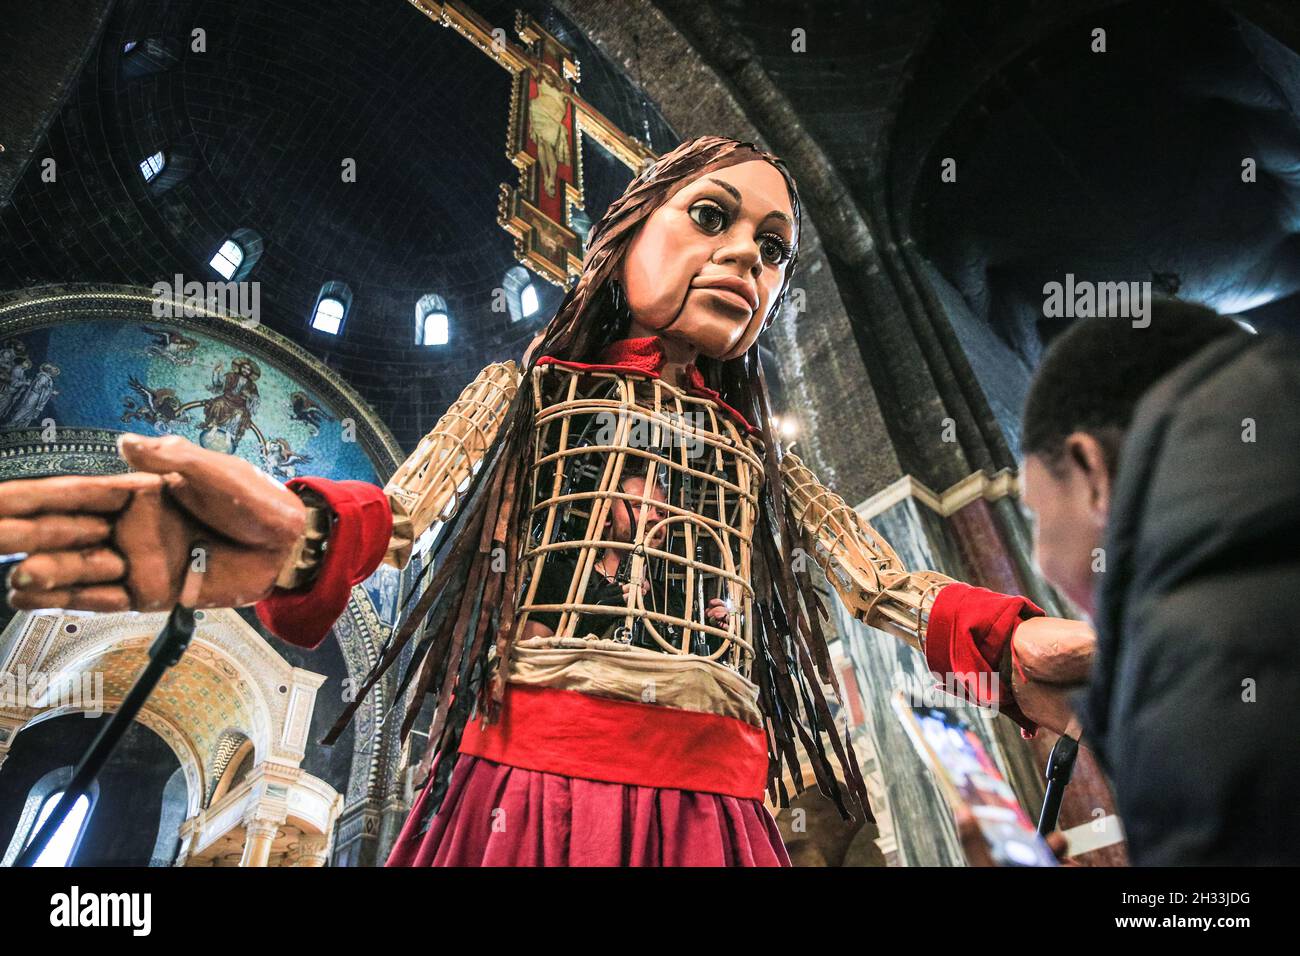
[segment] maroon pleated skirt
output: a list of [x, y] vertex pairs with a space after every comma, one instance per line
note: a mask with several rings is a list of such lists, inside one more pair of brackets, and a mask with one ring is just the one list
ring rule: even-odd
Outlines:
[[418, 825], [429, 788], [422, 790], [385, 865], [389, 866], [790, 866], [790, 861], [774, 819], [761, 801], [709, 793], [600, 782], [513, 767], [461, 753], [452, 774], [444, 803], [422, 835]]

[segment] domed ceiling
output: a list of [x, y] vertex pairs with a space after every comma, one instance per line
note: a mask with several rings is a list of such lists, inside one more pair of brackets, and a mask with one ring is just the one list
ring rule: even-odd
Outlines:
[[[43, 282], [106, 281], [151, 286], [180, 272], [186, 279], [217, 280], [208, 260], [235, 230], [250, 230], [263, 246], [249, 279], [261, 283], [261, 322], [307, 347], [359, 390], [409, 450], [483, 364], [519, 353], [558, 305], [563, 290], [533, 275], [540, 309], [522, 322], [492, 308], [494, 293], [516, 261], [514, 239], [497, 224], [500, 185], [519, 181], [506, 152], [512, 76], [466, 38], [402, 0], [354, 3], [122, 0], [49, 137], [48, 152], [57, 162], [57, 183], [44, 183], [34, 162], [0, 217], [0, 242], [17, 252], [0, 263], [0, 286], [12, 288]], [[579, 93], [624, 131], [661, 153], [678, 139], [631, 82], [544, 3], [473, 0], [470, 8], [516, 43], [515, 10], [527, 12], [567, 47], [582, 66]], [[587, 136], [583, 146], [586, 213], [595, 221], [633, 173]], [[308, 320], [324, 282], [345, 282], [353, 297], [341, 337], [311, 331]], [[451, 339], [445, 347], [415, 345], [415, 303], [431, 292], [447, 301]], [[146, 183], [138, 164], [160, 150], [169, 164], [154, 183]], [[355, 182], [344, 176], [354, 162]]]
[[[915, 227], [927, 253], [968, 304], [1026, 363], [1035, 364], [1042, 346], [1070, 321], [1044, 317], [1044, 285], [1072, 274], [1077, 280], [1151, 282], [1153, 294], [1174, 294], [1240, 317], [1262, 330], [1300, 327], [1300, 56], [1252, 23], [1214, 3], [1190, 0], [1177, 3], [1126, 3], [1078, 19], [989, 77], [930, 151], [916, 194]], [[937, 171], [944, 156], [957, 160], [957, 182], [941, 183]], [[1106, 29], [1107, 49], [1093, 51], [1097, 28]]]

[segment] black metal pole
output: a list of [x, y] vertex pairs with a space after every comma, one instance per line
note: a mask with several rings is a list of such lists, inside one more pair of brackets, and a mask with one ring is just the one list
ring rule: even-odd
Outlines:
[[1060, 807], [1065, 789], [1071, 778], [1079, 746], [1078, 740], [1067, 735], [1062, 735], [1053, 747], [1049, 756], [1046, 772], [1047, 786], [1037, 828], [1038, 835], [1045, 836], [1056, 828]]
[[178, 662], [190, 643], [195, 627], [194, 610], [178, 604], [173, 608], [163, 628], [149, 649], [149, 661], [118, 709], [83, 756], [61, 798], [41, 828], [30, 841], [14, 863], [14, 867], [29, 867], [33, 865], [77, 801], [86, 791], [113, 752], [138, 712], [154, 690], [165, 671]]

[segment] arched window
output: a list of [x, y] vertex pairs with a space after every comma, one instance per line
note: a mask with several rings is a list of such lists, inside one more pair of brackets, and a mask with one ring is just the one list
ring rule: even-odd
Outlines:
[[507, 271], [503, 279], [503, 287], [506, 294], [506, 301], [512, 323], [533, 317], [541, 307], [536, 288], [528, 271], [521, 266], [515, 266]]
[[[75, 803], [35, 861], [34, 866], [43, 867], [63, 867], [67, 865], [74, 851], [85, 824], [90, 805], [90, 799], [83, 793]], [[24, 846], [28, 845], [39, 831], [65, 792], [61, 789], [47, 797], [35, 822], [24, 840]]]
[[162, 151], [158, 151], [140, 162], [139, 166], [145, 181], [150, 182], [162, 171], [166, 164], [166, 160]]
[[[0, 868], [11, 866], [21, 852], [31, 841], [71, 781], [74, 773], [74, 765], [68, 764], [46, 772], [31, 785], [15, 826], [9, 835], [7, 847], [3, 847], [3, 857], [0, 861]], [[90, 784], [84, 797], [80, 799], [65, 821], [79, 816], [79, 821], [72, 831], [72, 841], [62, 863], [43, 862], [37, 865], [64, 865], [75, 861], [97, 807], [100, 794], [100, 783], [94, 779]], [[54, 840], [62, 840], [69, 825], [65, 822]], [[51, 841], [42, 855], [50, 854], [55, 841]]]
[[[199, 158], [201, 154], [197, 138], [191, 134], [168, 142], [157, 142], [149, 144], [160, 147], [157, 151], [139, 161], [138, 165], [146, 191], [152, 196], [159, 196], [185, 181], [200, 165]], [[247, 244], [241, 242], [247, 254]], [[140, 54], [138, 49], [133, 56]]]
[[160, 37], [139, 39], [125, 41], [122, 48], [121, 62], [123, 75], [128, 78], [135, 78], [158, 73], [173, 68], [179, 61], [184, 49], [183, 43], [189, 39], [170, 36], [165, 39]]
[[210, 261], [211, 267], [227, 280], [231, 280], [240, 267], [244, 260], [244, 252], [241, 246], [230, 239], [226, 239]]
[[231, 233], [210, 260], [210, 266], [226, 280], [241, 281], [247, 277], [260, 258], [263, 250], [263, 243], [259, 234], [247, 228], [240, 228]]
[[332, 297], [324, 297], [318, 301], [312, 323], [313, 327], [321, 331], [337, 335], [341, 328], [345, 312], [345, 306], [340, 300]]
[[352, 295], [346, 284], [339, 282], [329, 282], [322, 286], [310, 318], [310, 325], [313, 330], [332, 335], [340, 335], [350, 310]]
[[417, 303], [415, 311], [415, 340], [417, 345], [426, 346], [440, 346], [449, 343], [449, 317], [446, 302], [442, 297], [435, 294], [424, 295]]

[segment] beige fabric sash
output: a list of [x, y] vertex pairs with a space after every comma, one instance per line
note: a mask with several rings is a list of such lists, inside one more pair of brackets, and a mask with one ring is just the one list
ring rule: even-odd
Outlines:
[[764, 726], [758, 706], [758, 686], [726, 666], [699, 657], [662, 653], [603, 639], [537, 637], [518, 642], [513, 649], [507, 682], [572, 690], [596, 696], [645, 703], [736, 718], [755, 726]]

